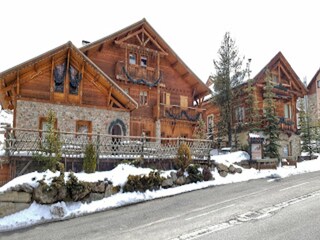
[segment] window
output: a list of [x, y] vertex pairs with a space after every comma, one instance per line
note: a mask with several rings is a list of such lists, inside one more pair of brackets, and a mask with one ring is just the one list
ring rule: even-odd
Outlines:
[[170, 105], [170, 93], [165, 93], [165, 103], [166, 105]]
[[287, 118], [291, 119], [292, 117], [292, 112], [291, 105], [287, 104], [285, 104], [284, 107], [284, 117]]
[[[46, 133], [47, 135], [46, 131], [50, 130], [49, 129], [47, 117], [39, 117], [39, 130], [42, 130], [39, 132], [39, 136], [44, 139], [45, 139]], [[54, 128], [56, 131], [57, 129], [57, 119], [55, 119]]]
[[212, 114], [210, 115], [208, 115], [207, 118], [207, 132], [208, 134], [212, 134], [214, 129], [214, 115]]
[[145, 56], [141, 56], [140, 59], [140, 65], [143, 67], [147, 67], [147, 57]]
[[235, 110], [235, 116], [236, 122], [244, 122], [245, 118], [245, 114], [244, 107], [237, 107]]
[[[80, 133], [82, 134], [76, 136], [82, 138], [84, 137], [88, 137], [87, 136], [86, 134], [90, 134], [92, 133], [92, 125], [91, 121], [87, 121], [79, 120], [77, 121], [76, 122], [76, 133]], [[91, 139], [91, 135], [89, 137], [89, 139]]]
[[187, 108], [188, 106], [188, 97], [186, 96], [180, 96], [180, 106], [183, 108]]
[[320, 80], [318, 80], [317, 83], [317, 88], [320, 88]]
[[136, 64], [136, 54], [134, 53], [130, 53], [129, 56], [129, 64]]
[[147, 105], [148, 101], [147, 102], [148, 95], [146, 91], [140, 91], [140, 105]]

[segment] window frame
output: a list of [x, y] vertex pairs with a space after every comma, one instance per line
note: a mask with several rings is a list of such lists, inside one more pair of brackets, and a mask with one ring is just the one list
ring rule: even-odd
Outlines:
[[[207, 117], [207, 133], [209, 134], [213, 134], [214, 132], [214, 114], [209, 114]], [[210, 128], [211, 126], [211, 132], [210, 130], [209, 126]], [[211, 117], [211, 122], [210, 120]]]
[[[128, 61], [129, 65], [137, 65], [137, 54], [133, 52], [130, 52], [128, 57]], [[134, 62], [131, 61], [135, 60], [134, 61]], [[130, 58], [133, 57], [135, 58]]]
[[140, 90], [139, 97], [139, 104], [140, 106], [144, 106], [148, 105], [149, 100], [148, 97], [149, 96], [148, 91], [142, 90]]
[[140, 58], [140, 66], [146, 68], [147, 68], [148, 64], [148, 57], [145, 55], [141, 55]]

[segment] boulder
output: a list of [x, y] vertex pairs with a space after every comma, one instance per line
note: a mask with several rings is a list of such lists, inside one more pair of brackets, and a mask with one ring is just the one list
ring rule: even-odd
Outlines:
[[105, 194], [101, 193], [95, 193], [91, 192], [83, 201], [84, 202], [89, 203], [93, 201], [97, 201], [103, 199], [105, 196]]
[[29, 193], [33, 193], [33, 189], [34, 190], [32, 186], [31, 185], [27, 183], [22, 183], [24, 184], [20, 184], [10, 188], [10, 191], [25, 192]]
[[34, 189], [33, 195], [33, 199], [38, 203], [43, 204], [51, 204], [56, 202], [57, 200], [58, 190], [57, 188], [48, 186], [46, 183], [40, 183], [38, 187]]
[[0, 218], [7, 216], [12, 214], [23, 210], [29, 208], [31, 204], [29, 203], [22, 203], [4, 202], [0, 202]]
[[232, 165], [230, 165], [228, 169], [229, 173], [234, 174], [236, 173], [236, 168]]
[[63, 202], [58, 202], [58, 203], [51, 205], [50, 210], [50, 212], [54, 218], [63, 218], [67, 213], [66, 204]]
[[207, 166], [205, 166], [202, 171], [203, 176], [203, 180], [206, 181], [214, 180], [213, 176], [209, 167]]
[[30, 203], [32, 198], [32, 195], [29, 193], [24, 192], [10, 191], [11, 192], [0, 193], [0, 202], [7, 202], [24, 203]]
[[228, 174], [228, 172], [226, 171], [219, 171], [220, 176], [222, 177], [226, 177]]
[[217, 163], [219, 164], [216, 164], [216, 167], [219, 173], [221, 171], [228, 172], [229, 170], [229, 168], [225, 165], [221, 163]]
[[100, 193], [104, 193], [106, 188], [106, 186], [105, 182], [101, 181], [97, 181], [99, 182], [90, 183], [91, 192]]
[[174, 171], [170, 172], [170, 175], [173, 182], [175, 182], [177, 180], [177, 176], [176, 172], [172, 172]]
[[80, 201], [84, 199], [90, 192], [90, 187], [89, 183], [85, 182], [79, 182], [79, 183], [72, 185], [74, 186], [70, 189], [71, 195], [71, 199], [74, 201]]
[[113, 185], [112, 184], [108, 184], [105, 189], [104, 197], [107, 198], [105, 197], [109, 197], [114, 194], [113, 189]]
[[162, 186], [164, 188], [171, 188], [173, 186], [174, 182], [172, 178], [170, 178], [163, 180], [161, 187]]
[[175, 182], [175, 184], [179, 185], [180, 186], [186, 184], [186, 177], [184, 176], [180, 176], [180, 178], [179, 176]]
[[241, 174], [242, 172], [242, 168], [237, 168], [235, 169], [236, 173], [237, 173]]

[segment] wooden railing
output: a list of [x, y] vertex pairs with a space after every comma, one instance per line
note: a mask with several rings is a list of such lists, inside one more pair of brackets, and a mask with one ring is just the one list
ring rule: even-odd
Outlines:
[[[208, 158], [212, 145], [212, 141], [208, 140], [203, 140], [179, 138], [156, 138], [141, 136], [119, 136], [95, 133], [89, 134], [65, 132], [57, 132], [61, 146], [62, 156], [68, 158], [83, 158], [86, 146], [91, 142], [96, 148], [98, 157], [102, 159], [136, 159], [141, 157], [148, 159], [171, 159], [175, 158], [179, 147], [182, 142], [186, 143], [190, 148], [192, 159], [197, 160], [204, 160]], [[5, 141], [5, 153], [8, 157], [13, 156], [33, 156], [34, 154], [43, 152], [43, 147], [46, 143], [46, 137], [47, 132], [39, 130], [22, 129], [12, 128], [6, 128]]]

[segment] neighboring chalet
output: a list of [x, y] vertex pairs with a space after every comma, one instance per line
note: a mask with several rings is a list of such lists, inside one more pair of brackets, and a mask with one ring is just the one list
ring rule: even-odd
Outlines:
[[[258, 107], [261, 115], [263, 115], [263, 96], [265, 83], [266, 71], [268, 68], [273, 78], [274, 90], [273, 90], [276, 95], [276, 114], [279, 118], [280, 129], [282, 130], [280, 136], [281, 141], [280, 142], [281, 148], [279, 152], [281, 156], [291, 155], [296, 156], [300, 155], [300, 139], [297, 133], [297, 99], [303, 97], [308, 93], [306, 88], [292, 68], [281, 52], [278, 52], [272, 59], [254, 78], [253, 84], [256, 88], [256, 96], [258, 103]], [[246, 112], [245, 99], [247, 95], [244, 91], [247, 87], [247, 83], [244, 83], [240, 86], [242, 94], [239, 100], [234, 105], [234, 127], [240, 123], [243, 127], [239, 132], [238, 137], [239, 145], [244, 146], [248, 145], [248, 137], [249, 129], [246, 129], [245, 125], [246, 119]], [[208, 100], [202, 106], [207, 109], [204, 118], [207, 123], [207, 130], [208, 134], [212, 134], [212, 132], [216, 139], [218, 135], [217, 123], [219, 122], [219, 108], [212, 103], [212, 101]], [[206, 85], [210, 85], [209, 81]]]
[[140, 136], [143, 132], [146, 136], [157, 137], [183, 137], [192, 138], [196, 122], [201, 116], [204, 110], [201, 106], [204, 96], [208, 95], [210, 91], [207, 87], [185, 64], [174, 52], [154, 29], [150, 25], [145, 19], [144, 19], [132, 25], [111, 35], [84, 46], [80, 50], [89, 58], [107, 75], [111, 78], [129, 95], [138, 103], [138, 107], [131, 112], [130, 127], [130, 133], [134, 136]]
[[320, 118], [320, 69], [319, 69], [314, 76], [310, 82], [307, 87], [308, 91], [308, 104], [309, 108], [311, 115], [310, 113], [312, 123], [310, 124], [315, 125], [319, 122]]

